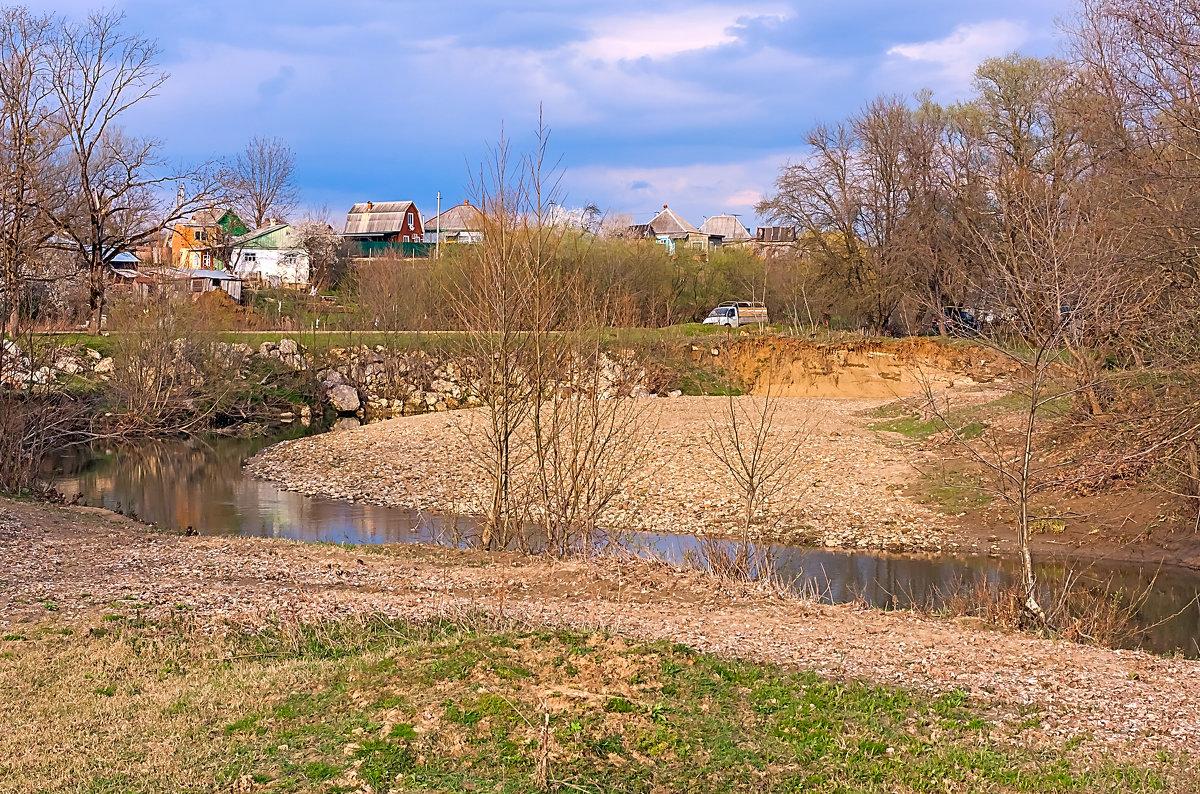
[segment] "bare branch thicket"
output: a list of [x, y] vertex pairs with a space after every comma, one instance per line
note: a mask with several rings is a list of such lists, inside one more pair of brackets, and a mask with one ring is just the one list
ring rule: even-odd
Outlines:
[[1196, 253], [1200, 248], [1200, 193], [1194, 189], [1200, 176], [1200, 36], [1200, 4], [1193, 0], [1084, 0], [1070, 31], [1080, 72], [1096, 93], [1106, 98], [1104, 125], [1117, 176], [1130, 198], [1127, 225], [1137, 231], [1136, 243], [1129, 267], [1147, 275], [1138, 281], [1142, 288], [1122, 294], [1122, 314], [1143, 320], [1123, 328], [1113, 346], [1117, 354], [1137, 368], [1152, 368], [1159, 373], [1129, 389], [1114, 425], [1112, 457], [1127, 471], [1151, 470], [1163, 489], [1198, 500], [1196, 528], [1200, 525], [1200, 406], [1194, 395], [1200, 387], [1200, 272]]
[[[794, 427], [785, 427], [779, 413], [780, 403], [769, 381], [762, 395], [736, 396], [731, 384], [719, 410], [710, 414], [705, 442], [717, 466], [717, 483], [738, 499], [741, 509], [735, 526], [737, 534], [732, 550], [716, 538], [702, 538], [701, 552], [708, 567], [721, 575], [740, 580], [752, 580], [772, 576], [770, 557], [754, 542], [756, 536], [770, 535], [793, 509], [807, 488], [796, 492], [795, 485], [806, 470], [803, 447], [812, 430], [807, 420]], [[734, 373], [731, 362], [725, 361], [725, 372]]]
[[474, 364], [475, 397], [483, 404], [468, 427], [472, 458], [490, 488], [483, 545], [493, 549], [528, 542], [522, 528], [531, 521], [541, 525], [549, 553], [589, 552], [596, 544], [601, 514], [636, 475], [636, 450], [645, 421], [633, 405], [628, 362], [613, 362], [605, 350], [603, 329], [613, 317], [612, 305], [598, 288], [594, 268], [594, 236], [562, 221], [559, 165], [548, 159], [549, 130], [539, 125], [533, 152], [517, 160], [503, 137], [475, 182], [477, 205], [483, 210], [482, 241], [456, 251], [450, 260], [455, 268], [449, 299], [465, 335], [468, 358]]
[[218, 337], [219, 325], [203, 305], [162, 296], [158, 298], [116, 302], [112, 307], [114, 317], [123, 332], [113, 336], [113, 372], [103, 388], [114, 415], [107, 420], [108, 432], [124, 435], [157, 431], [168, 428], [182, 433], [205, 427], [212, 418], [229, 405], [239, 388], [237, 369], [241, 366], [222, 354]]
[[166, 167], [159, 141], [128, 136], [118, 125], [126, 112], [155, 95], [166, 79], [155, 63], [159, 50], [154, 42], [123, 30], [124, 16], [114, 11], [92, 12], [84, 22], [64, 24], [50, 44], [50, 84], [57, 108], [52, 121], [62, 142], [58, 153], [64, 165], [57, 195], [63, 198], [62, 205], [45, 208], [54, 232], [79, 263], [88, 283], [90, 330], [98, 334], [105, 303], [108, 264], [116, 255], [140, 245], [193, 212], [222, 203], [225, 189], [219, 169], [210, 164], [188, 169]]
[[94, 405], [88, 396], [73, 392], [60, 380], [49, 376], [59, 357], [70, 352], [60, 347], [53, 338], [35, 333], [30, 324], [20, 333], [3, 334], [3, 318], [0, 318], [0, 493], [21, 494], [42, 487], [42, 465], [47, 457], [74, 444], [83, 443], [93, 437]]
[[1111, 334], [1112, 310], [1131, 280], [1123, 269], [1124, 233], [1111, 225], [1114, 195], [1094, 182], [1093, 153], [1082, 137], [1084, 119], [1072, 104], [1078, 85], [1062, 62], [1011, 57], [984, 62], [977, 74], [984, 166], [981, 172], [989, 202], [977, 208], [979, 216], [972, 224], [978, 266], [976, 291], [997, 316], [988, 334], [977, 334], [976, 340], [1013, 365], [1014, 374], [1005, 385], [1020, 406], [1018, 428], [992, 427], [976, 438], [957, 427], [946, 404], [927, 387], [928, 405], [965, 450], [992, 474], [995, 493], [1007, 502], [1013, 514], [1023, 578], [1025, 609], [1043, 623], [1047, 617], [1038, 600], [1030, 543], [1034, 496], [1063, 482], [1063, 472], [1073, 461], [1053, 444], [1049, 413], [1064, 409], [1076, 395], [1084, 397], [1094, 414], [1102, 411], [1096, 388], [1107, 375], [1096, 362]]
[[295, 153], [282, 138], [254, 136], [248, 141], [245, 148], [237, 154], [229, 165], [227, 178], [232, 192], [232, 204], [238, 215], [254, 229], [262, 227], [268, 219], [283, 220], [296, 208], [300, 195], [295, 180]]
[[910, 228], [913, 217], [907, 211], [913, 194], [908, 161], [913, 113], [898, 97], [879, 97], [846, 122], [833, 126], [818, 125], [807, 136], [813, 154], [802, 162], [785, 167], [776, 182], [776, 194], [758, 205], [759, 215], [795, 225], [804, 236], [807, 252], [821, 263], [827, 277], [839, 284], [837, 300], [853, 299], [844, 308], [861, 316], [864, 325], [874, 333], [884, 333], [905, 296], [907, 275], [912, 271], [915, 237]]
[[523, 466], [531, 455], [520, 443], [519, 434], [528, 420], [539, 392], [526, 367], [532, 356], [535, 303], [533, 289], [536, 279], [527, 254], [525, 211], [529, 200], [528, 175], [513, 160], [509, 141], [502, 136], [473, 180], [476, 204], [480, 209], [481, 241], [461, 251], [452, 263], [457, 269], [450, 281], [447, 297], [459, 327], [463, 329], [465, 350], [474, 367], [472, 390], [483, 407], [465, 423], [472, 464], [488, 485], [482, 543], [488, 549], [506, 548], [519, 538], [527, 519], [525, 493], [527, 484], [521, 480]]

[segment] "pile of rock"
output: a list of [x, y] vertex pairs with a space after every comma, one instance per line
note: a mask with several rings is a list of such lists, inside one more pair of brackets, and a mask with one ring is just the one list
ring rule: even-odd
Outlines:
[[0, 385], [10, 388], [27, 389], [54, 383], [64, 376], [87, 375], [91, 374], [103, 379], [108, 377], [113, 370], [113, 359], [91, 348], [64, 348], [50, 351], [43, 362], [36, 361], [24, 352], [18, 344], [11, 340], [3, 340], [0, 344]]

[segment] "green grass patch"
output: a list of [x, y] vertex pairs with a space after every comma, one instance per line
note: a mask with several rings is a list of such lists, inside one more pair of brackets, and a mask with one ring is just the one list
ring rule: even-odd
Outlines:
[[918, 501], [934, 507], [947, 514], [955, 515], [984, 508], [995, 500], [995, 495], [983, 488], [975, 476], [964, 471], [955, 469], [930, 470], [911, 486], [911, 491]]
[[[546, 759], [552, 791], [1059, 792], [1165, 792], [1177, 770], [1171, 759], [1148, 759], [1145, 766], [1115, 763], [1087, 742], [1024, 748], [1009, 739], [1032, 726], [1027, 712], [975, 701], [956, 689], [937, 698], [896, 688], [826, 680], [817, 674], [720, 658], [666, 643], [635, 643], [587, 632], [495, 631], [484, 625], [412, 624], [380, 620], [306, 627], [279, 627], [251, 636], [202, 634], [168, 624], [120, 625], [105, 635], [49, 635], [13, 648], [13, 656], [0, 661], [0, 675], [19, 683], [0, 694], [7, 718], [29, 728], [0, 735], [0, 758], [42, 759], [17, 769], [0, 760], [0, 774], [20, 790], [132, 792], [192, 790], [335, 791], [530, 791], [537, 786], [540, 762]], [[52, 738], [73, 748], [69, 775], [62, 774], [61, 758], [34, 749], [50, 746]], [[84, 740], [98, 723], [106, 726], [103, 743]], [[97, 689], [92, 672], [122, 683]], [[147, 765], [144, 760], [165, 745], [173, 751]]]

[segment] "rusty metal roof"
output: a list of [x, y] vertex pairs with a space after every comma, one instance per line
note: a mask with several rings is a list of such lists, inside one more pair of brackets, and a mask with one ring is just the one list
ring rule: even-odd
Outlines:
[[797, 231], [794, 227], [786, 226], [777, 226], [775, 227], [758, 227], [757, 232], [757, 238], [758, 242], [789, 243], [797, 241]]

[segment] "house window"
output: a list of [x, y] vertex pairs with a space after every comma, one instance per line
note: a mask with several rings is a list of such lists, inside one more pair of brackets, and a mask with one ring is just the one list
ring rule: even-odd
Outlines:
[[407, 223], [410, 228], [415, 227], [415, 213], [409, 212], [407, 215]]
[[202, 229], [197, 229], [194, 233], [194, 239], [197, 241], [204, 241], [207, 239], [206, 230]]
[[205, 291], [205, 279], [191, 279], [191, 291], [194, 293], [201, 293]]
[[253, 264], [257, 262], [257, 252], [244, 252], [242, 256], [243, 261], [250, 264]]
[[403, 235], [402, 240], [402, 242], [407, 243], [411, 242], [410, 241], [410, 236], [406, 234], [407, 235]]

